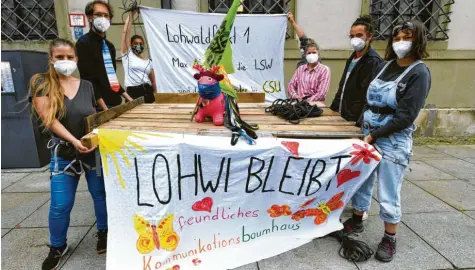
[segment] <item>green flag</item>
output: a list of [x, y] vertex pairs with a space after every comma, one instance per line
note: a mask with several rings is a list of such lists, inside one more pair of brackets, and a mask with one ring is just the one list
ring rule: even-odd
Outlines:
[[203, 65], [210, 69], [213, 65], [217, 65], [221, 66], [221, 72], [225, 75], [225, 79], [220, 83], [222, 90], [225, 94], [235, 97], [237, 96], [229, 80], [226, 75], [229, 74], [234, 73], [234, 68], [232, 60], [232, 50], [229, 39], [231, 31], [238, 9], [240, 5], [240, 0], [234, 0], [228, 12], [220, 26], [216, 34], [207, 49], [205, 53], [205, 61]]

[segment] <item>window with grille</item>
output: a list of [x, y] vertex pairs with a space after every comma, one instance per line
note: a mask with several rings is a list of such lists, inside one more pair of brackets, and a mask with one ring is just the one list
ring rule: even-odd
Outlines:
[[[291, 0], [242, 0], [242, 14], [281, 14], [289, 12], [290, 8], [290, 4]], [[233, 0], [208, 0], [208, 12], [213, 13], [226, 13], [232, 4]], [[286, 39], [290, 38], [289, 29], [287, 29]]]
[[54, 6], [54, 0], [2, 0], [1, 5], [1, 34], [2, 40], [9, 41], [44, 41], [54, 39], [58, 37]]
[[370, 12], [376, 25], [375, 34], [374, 33], [375, 39], [385, 40], [386, 39], [391, 38], [393, 27], [402, 21], [415, 19], [421, 21], [425, 26], [428, 31], [428, 40], [445, 40], [449, 39], [447, 25], [450, 21], [450, 7], [454, 2], [454, 0], [371, 0]]

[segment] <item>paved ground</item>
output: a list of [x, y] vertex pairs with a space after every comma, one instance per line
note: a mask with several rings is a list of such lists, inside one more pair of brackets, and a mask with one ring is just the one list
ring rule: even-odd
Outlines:
[[[341, 259], [337, 253], [339, 246], [335, 240], [327, 238], [317, 239], [306, 245], [278, 256], [239, 268], [239, 270], [328, 269], [450, 269], [475, 268], [475, 166], [475, 146], [432, 146], [430, 147], [416, 147], [414, 159], [411, 165], [412, 171], [407, 171], [402, 193], [403, 219], [398, 235], [398, 254], [393, 262], [386, 264], [379, 263], [373, 258], [366, 262], [354, 264]], [[45, 170], [37, 172], [1, 172], [1, 201], [2, 269], [38, 269], [48, 252], [46, 245], [48, 241], [47, 219], [50, 196], [49, 191], [49, 174]], [[95, 250], [95, 221], [92, 202], [84, 181], [81, 181], [72, 215], [68, 241], [72, 248], [61, 265], [60, 270], [82, 269], [80, 270], [105, 269], [105, 255], [96, 255]], [[360, 237], [375, 249], [380, 239], [383, 228], [378, 216], [378, 207], [375, 200], [365, 225], [365, 231]]]

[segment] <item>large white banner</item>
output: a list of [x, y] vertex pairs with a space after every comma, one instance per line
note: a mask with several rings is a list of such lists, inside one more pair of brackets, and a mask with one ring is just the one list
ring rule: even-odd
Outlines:
[[[190, 93], [197, 92], [197, 82], [192, 75], [198, 71], [192, 69], [192, 64], [196, 58], [202, 63], [204, 59], [204, 54], [210, 42], [216, 33], [225, 15], [221, 14], [199, 13], [141, 7], [140, 11], [143, 18], [158, 90], [160, 92]], [[286, 15], [237, 15], [230, 35], [235, 73], [229, 76], [234, 88], [240, 92], [266, 92], [266, 101], [272, 101], [278, 98], [285, 98], [284, 72], [283, 68], [285, 36], [287, 24]]]
[[196, 269], [230, 269], [279, 254], [307, 243], [314, 239], [342, 228], [339, 218], [345, 206], [357, 189], [376, 167], [381, 157], [373, 147], [359, 140], [289, 140], [262, 138], [254, 146], [242, 143], [232, 147], [227, 137], [190, 136], [99, 129], [99, 143], [105, 175], [109, 229], [107, 263], [107, 270]]

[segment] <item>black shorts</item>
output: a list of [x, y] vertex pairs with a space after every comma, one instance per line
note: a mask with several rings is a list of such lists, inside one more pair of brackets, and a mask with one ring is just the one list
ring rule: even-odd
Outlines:
[[152, 86], [148, 84], [141, 84], [143, 85], [135, 86], [131, 86], [127, 87], [127, 93], [132, 97], [130, 98], [136, 99], [143, 96], [145, 101], [145, 103], [153, 103], [155, 102], [154, 91]]

